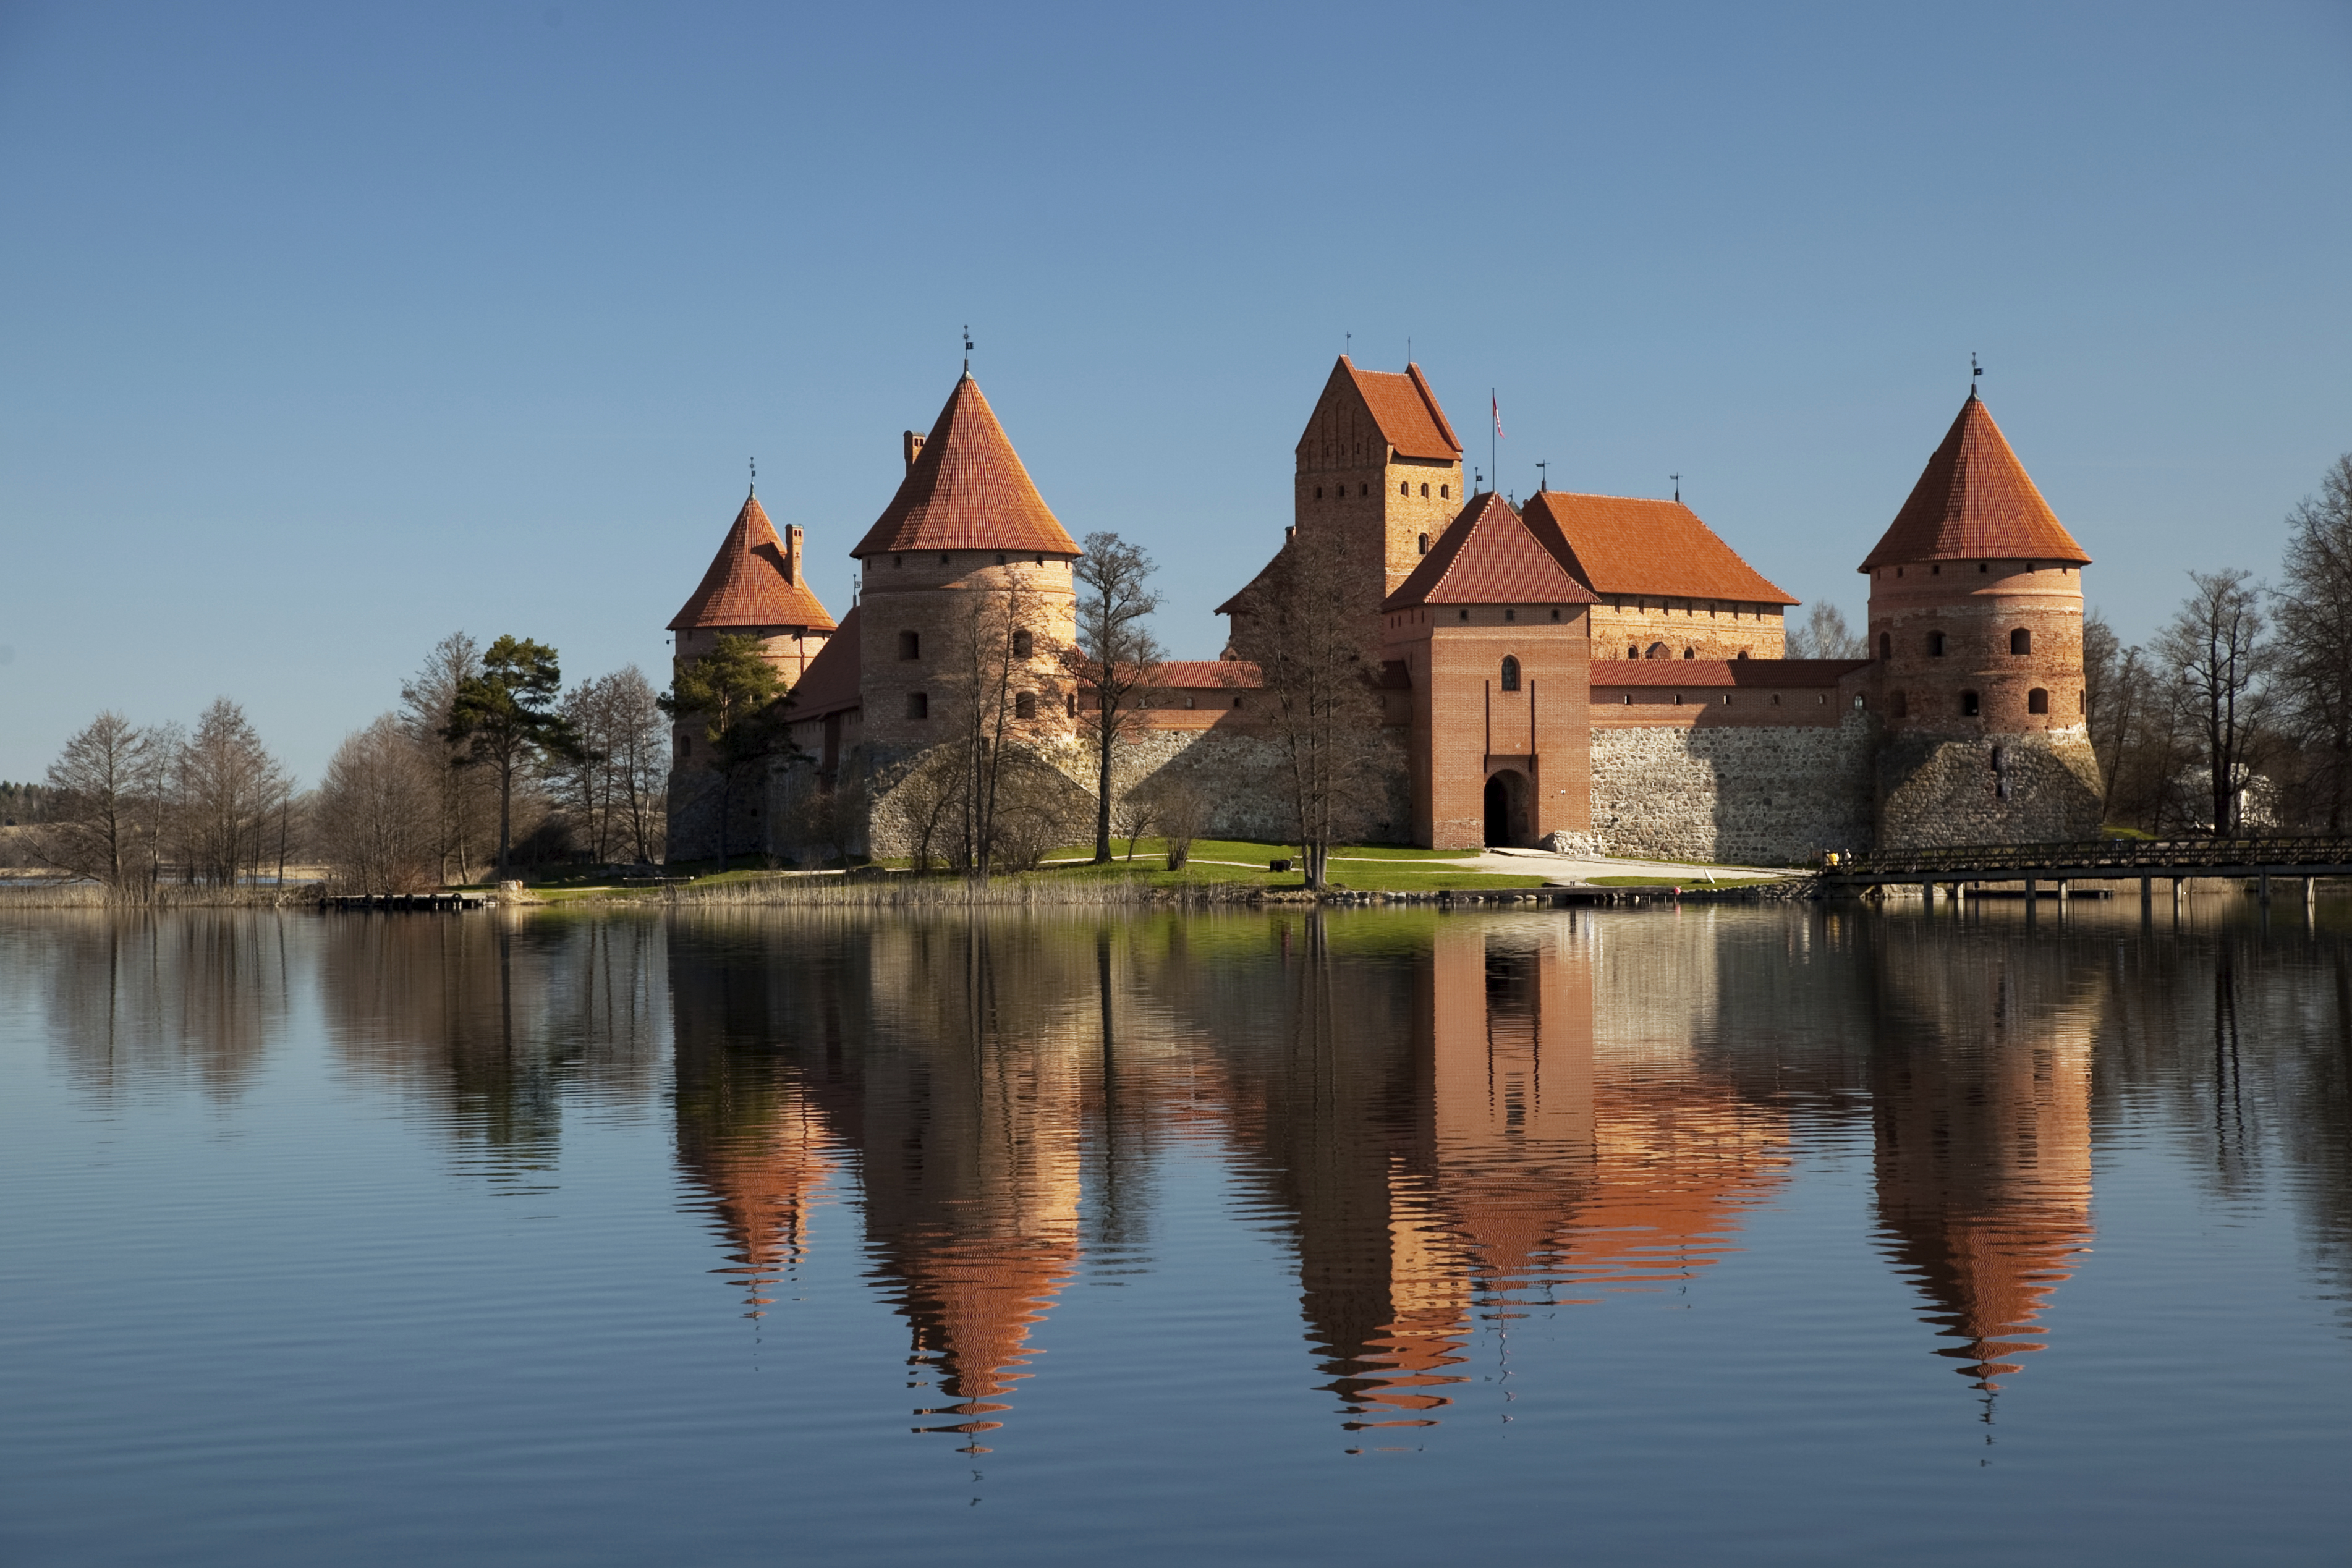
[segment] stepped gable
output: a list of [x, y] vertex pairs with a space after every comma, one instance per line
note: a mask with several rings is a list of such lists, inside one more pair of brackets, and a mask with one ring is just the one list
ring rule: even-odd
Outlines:
[[1597, 594], [1701, 599], [1792, 605], [1801, 602], [1755, 570], [1687, 507], [1675, 501], [1543, 491], [1529, 499], [1525, 523], [1570, 571]]
[[1593, 603], [1597, 596], [1573, 579], [1501, 496], [1489, 492], [1472, 498], [1398, 589], [1382, 604], [1383, 611], [1394, 611], [1428, 604]]
[[1082, 553], [1043, 500], [978, 385], [967, 372], [958, 382], [889, 505], [851, 553], [856, 559], [886, 553], [982, 549], [1073, 557]]
[[832, 618], [796, 571], [796, 565], [755, 496], [748, 497], [695, 592], [668, 624], [668, 630], [747, 626], [794, 626], [830, 632], [835, 628]]
[[1981, 400], [1972, 392], [1891, 526], [1858, 570], [1866, 573], [1883, 565], [1956, 559], [2026, 559], [2085, 565], [2091, 559], [2061, 524], [2019, 461]]
[[853, 606], [837, 629], [808, 664], [791, 691], [790, 718], [796, 722], [862, 707], [862, 652], [859, 630], [863, 606]]
[[1399, 456], [1448, 462], [1459, 459], [1463, 447], [1417, 365], [1411, 363], [1403, 373], [1362, 371], [1343, 354], [1337, 367], [1351, 377], [1359, 395], [1387, 442]]

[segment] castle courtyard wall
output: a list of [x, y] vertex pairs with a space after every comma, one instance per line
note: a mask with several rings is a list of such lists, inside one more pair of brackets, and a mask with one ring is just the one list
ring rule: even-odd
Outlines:
[[1601, 724], [1597, 709], [1591, 746], [1591, 845], [1601, 852], [1635, 858], [1759, 863], [1804, 863], [1826, 850], [1867, 850], [1873, 840], [1872, 761], [1877, 728], [1868, 715], [1848, 708], [1837, 724]]
[[1877, 759], [1880, 844], [1888, 850], [2095, 839], [2101, 828], [2103, 800], [2098, 766], [2084, 727], [2042, 733], [1954, 739], [1905, 733], [1890, 738]]

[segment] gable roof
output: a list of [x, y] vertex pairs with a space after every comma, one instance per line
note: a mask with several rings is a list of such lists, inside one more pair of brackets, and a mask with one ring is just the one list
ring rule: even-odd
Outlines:
[[795, 722], [862, 707], [862, 653], [859, 632], [862, 606], [853, 605], [837, 630], [812, 659], [791, 689], [787, 717]]
[[967, 371], [956, 385], [893, 499], [850, 555], [856, 559], [881, 553], [963, 549], [996, 549], [1074, 557], [1082, 553], [1045, 503], [977, 384]]
[[1384, 612], [1427, 604], [1592, 603], [1596, 596], [1573, 579], [1500, 496], [1489, 492], [1472, 497], [1404, 580], [1381, 604]]
[[668, 625], [669, 630], [740, 626], [801, 626], [830, 632], [835, 623], [803, 580], [794, 581], [783, 544], [755, 496], [748, 497], [696, 591]]
[[1885, 534], [1857, 570], [1867, 573], [1880, 565], [1949, 559], [2021, 559], [2088, 564], [2090, 558], [2063, 527], [2019, 461], [1980, 399], [1972, 392]]
[[1378, 428], [1383, 440], [1401, 456], [1451, 463], [1460, 459], [1462, 445], [1417, 364], [1410, 364], [1403, 373], [1364, 371], [1355, 367], [1349, 356], [1339, 356], [1317, 406], [1318, 413], [1339, 385], [1350, 386]]
[[1531, 497], [1524, 516], [1527, 526], [1575, 576], [1596, 593], [1724, 600], [1790, 605], [1801, 602], [1756, 571], [1686, 506], [1675, 501], [1543, 491]]

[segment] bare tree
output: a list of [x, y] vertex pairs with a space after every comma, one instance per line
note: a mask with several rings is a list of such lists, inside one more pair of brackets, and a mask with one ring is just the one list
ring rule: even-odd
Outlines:
[[1345, 834], [1360, 829], [1379, 792], [1385, 756], [1377, 653], [1366, 644], [1367, 624], [1360, 611], [1364, 585], [1339, 541], [1302, 531], [1293, 536], [1244, 596], [1249, 644], [1240, 650], [1256, 661], [1263, 678], [1265, 718], [1280, 749], [1308, 887], [1323, 886], [1329, 850]]
[[950, 641], [940, 693], [947, 702], [947, 750], [961, 776], [954, 794], [961, 815], [959, 863], [984, 884], [992, 872], [998, 845], [1000, 797], [1010, 750], [1021, 748], [1060, 696], [1039, 681], [1038, 671], [1061, 668], [1067, 655], [1049, 640], [1042, 599], [1018, 567], [1006, 570], [995, 584], [961, 594], [950, 614]]
[[668, 758], [668, 724], [658, 705], [658, 694], [639, 668], [633, 664], [607, 677], [607, 738], [614, 794], [621, 821], [618, 828], [638, 862], [650, 862], [661, 858]]
[[2217, 835], [2231, 834], [2239, 828], [2242, 804], [2262, 742], [2266, 739], [2263, 683], [2269, 656], [2260, 591], [2242, 570], [2231, 570], [2210, 573], [2189, 573], [2196, 587], [2156, 641], [2155, 652], [2172, 679], [2194, 740], [2193, 759], [2206, 770], [2211, 831]]
[[58, 868], [95, 880], [119, 894], [145, 886], [153, 877], [153, 860], [150, 841], [155, 826], [154, 810], [169, 760], [150, 733], [130, 724], [123, 715], [109, 710], [71, 738], [47, 773], [49, 820], [33, 841], [35, 852]]
[[398, 715], [387, 714], [345, 738], [330, 761], [314, 805], [319, 847], [341, 885], [363, 892], [413, 892], [431, 887], [439, 881], [441, 855], [439, 785], [433, 754], [419, 746]]
[[597, 863], [608, 862], [616, 793], [613, 758], [614, 714], [609, 676], [584, 681], [563, 695], [558, 709], [571, 727], [574, 747], [549, 758], [549, 774], [573, 821], [576, 842], [584, 846]]
[[1080, 729], [1090, 738], [1097, 762], [1094, 862], [1100, 864], [1111, 861], [1113, 779], [1116, 755], [1142, 719], [1138, 698], [1153, 679], [1153, 671], [1165, 655], [1145, 622], [1160, 605], [1160, 597], [1149, 585], [1153, 564], [1148, 553], [1111, 532], [1088, 533], [1075, 572], [1078, 585], [1076, 646], [1068, 652], [1067, 666], [1078, 689]]
[[2304, 752], [2308, 799], [2315, 814], [2323, 810], [2329, 832], [2342, 831], [2352, 796], [2352, 454], [2346, 454], [2328, 467], [2319, 495], [2304, 499], [2289, 515], [2290, 536], [2284, 557], [2282, 587], [2273, 597], [2279, 632], [2276, 673], [2283, 723]]
[[1785, 634], [1786, 657], [1795, 659], [1852, 660], [1868, 657], [1867, 636], [1852, 631], [1839, 608], [1825, 601], [1812, 604], [1803, 625]]
[[200, 716], [194, 734], [180, 749], [173, 768], [180, 845], [193, 878], [232, 886], [249, 872], [257, 880], [267, 852], [269, 827], [278, 821], [291, 791], [291, 779], [268, 751], [240, 706], [225, 697], [216, 699]]
[[433, 650], [415, 678], [402, 687], [404, 727], [436, 763], [442, 879], [462, 883], [473, 883], [479, 855], [495, 831], [496, 789], [485, 770], [466, 766], [473, 752], [470, 738], [450, 738], [457, 694], [465, 684], [482, 675], [481, 649], [473, 638], [459, 631], [444, 638]]

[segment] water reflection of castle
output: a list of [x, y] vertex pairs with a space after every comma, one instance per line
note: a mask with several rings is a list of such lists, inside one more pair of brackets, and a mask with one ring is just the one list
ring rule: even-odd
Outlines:
[[973, 1436], [997, 1427], [1039, 1350], [1039, 1331], [1082, 1257], [1148, 1206], [1153, 1144], [1187, 1131], [1212, 1130], [1288, 1225], [1308, 1335], [1349, 1427], [1431, 1424], [1452, 1401], [1483, 1323], [1692, 1276], [1737, 1249], [1744, 1210], [1772, 1195], [1785, 1162], [1790, 1089], [1804, 1078], [1874, 1105], [1881, 1229], [1967, 1369], [1986, 1384], [2038, 1343], [2040, 1314], [2088, 1235], [2089, 1019], [2031, 959], [1907, 963], [1899, 951], [1822, 968], [1822, 982], [1863, 990], [1830, 1001], [1875, 1021], [1862, 1061], [1785, 1061], [1761, 1071], [1723, 1045], [1748, 1022], [1717, 999], [1715, 934], [1697, 925], [1439, 922], [1414, 952], [1364, 950], [1343, 922], [1190, 926], [1173, 919], [1103, 927], [1019, 922], [679, 927], [669, 944], [681, 1163], [710, 1199], [755, 1304], [797, 1246], [809, 1196], [840, 1163], [857, 1166], [869, 1268], [909, 1324], [912, 1362], [937, 1390], [915, 1410], [921, 1427]]

